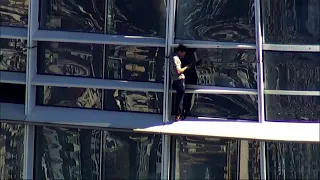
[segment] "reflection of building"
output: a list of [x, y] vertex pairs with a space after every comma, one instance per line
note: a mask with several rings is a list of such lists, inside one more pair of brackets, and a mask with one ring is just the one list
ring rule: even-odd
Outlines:
[[27, 56], [26, 41], [24, 40], [9, 39], [11, 40], [4, 39], [1, 39], [0, 42], [0, 70], [17, 71], [25, 71], [26, 67], [26, 60]]

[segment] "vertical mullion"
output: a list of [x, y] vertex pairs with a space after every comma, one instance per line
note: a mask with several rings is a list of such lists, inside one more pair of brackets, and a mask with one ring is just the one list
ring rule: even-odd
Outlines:
[[24, 153], [23, 172], [23, 179], [34, 179], [34, 173], [33, 175], [34, 165], [34, 145], [35, 131], [35, 127], [36, 126], [28, 124], [30, 125], [25, 125], [24, 132]]

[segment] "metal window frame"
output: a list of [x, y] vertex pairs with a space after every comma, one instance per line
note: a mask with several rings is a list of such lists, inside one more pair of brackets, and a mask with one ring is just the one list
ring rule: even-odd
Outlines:
[[11, 39], [20, 39], [27, 40], [28, 33], [28, 29], [26, 28], [22, 28], [8, 27], [4, 27], [0, 26], [0, 38]]

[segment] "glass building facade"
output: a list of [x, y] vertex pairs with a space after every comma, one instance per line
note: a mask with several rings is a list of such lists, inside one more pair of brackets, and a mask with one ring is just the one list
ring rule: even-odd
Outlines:
[[[320, 179], [320, 0], [121, 0], [0, 0], [0, 179], [293, 179]], [[172, 122], [172, 108], [174, 93], [171, 89], [168, 64], [170, 55], [180, 43], [190, 48], [185, 57], [186, 61], [202, 60], [202, 64], [187, 74], [187, 96], [191, 100], [190, 117], [181, 122]]]

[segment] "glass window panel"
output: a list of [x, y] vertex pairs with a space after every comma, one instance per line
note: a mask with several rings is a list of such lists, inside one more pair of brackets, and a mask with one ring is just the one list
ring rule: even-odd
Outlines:
[[259, 142], [243, 140], [232, 140], [217, 138], [182, 136], [176, 137], [175, 153], [172, 157], [175, 164], [173, 171], [175, 175], [174, 179], [240, 179], [260, 179], [260, 156], [259, 158], [260, 150]]
[[277, 95], [266, 95], [266, 102], [267, 120], [284, 121], [319, 121], [320, 123], [320, 96], [297, 96]]
[[152, 135], [131, 133], [119, 132], [114, 132], [104, 131], [103, 142], [103, 175], [102, 179], [161, 179], [161, 135]]
[[36, 128], [35, 157], [35, 179], [94, 179], [98, 180], [100, 173], [101, 131], [97, 130], [83, 129], [76, 129], [57, 127], [39, 127]]
[[264, 56], [266, 79], [266, 89], [277, 90], [297, 90], [304, 91], [308, 90], [313, 91], [320, 91], [320, 53], [311, 53], [289, 52], [283, 52], [265, 51]]
[[85, 88], [81, 88], [59, 87], [49, 86], [46, 86], [42, 87], [37, 87], [37, 104], [40, 105], [54, 106], [67, 107], [88, 108], [93, 109], [100, 109], [102, 108], [101, 104], [103, 103], [101, 102], [102, 96], [102, 91], [103, 90], [90, 88], [90, 89]]
[[0, 126], [0, 179], [23, 179], [23, 166], [24, 146], [24, 125], [20, 124], [14, 124], [2, 123], [1, 121]]
[[0, 83], [0, 102], [7, 103], [24, 104], [25, 104], [25, 85], [15, 84], [4, 83]]
[[103, 64], [103, 45], [87, 44], [74, 43], [44, 42], [40, 42], [38, 50], [38, 72], [44, 74], [51, 74], [71, 76], [92, 77], [98, 78], [102, 78]]
[[242, 0], [241, 2], [237, 0], [178, 0], [177, 5], [176, 32], [176, 38], [180, 39], [197, 40], [221, 41], [234, 42], [255, 42], [255, 35], [254, 0]]
[[105, 0], [94, 0], [90, 1], [86, 0], [75, 0], [77, 1], [69, 0], [41, 0], [40, 7], [40, 28], [45, 29], [63, 30], [70, 31], [92, 32], [99, 33], [103, 33], [105, 30]]
[[8, 0], [1, 0], [0, 3], [0, 18], [1, 16], [0, 26], [22, 27], [27, 27], [28, 19], [28, 12], [29, 0], [18, 0], [20, 1], [14, 0], [16, 1]]
[[302, 143], [278, 142], [269, 142], [266, 144], [267, 154], [267, 173], [268, 179], [320, 179], [320, 144]]
[[[207, 117], [229, 119], [257, 120], [258, 116], [258, 97], [255, 95], [226, 95], [220, 94], [222, 95], [216, 94], [193, 94], [189, 93], [184, 95], [184, 102], [183, 109], [187, 112], [187, 116], [202, 117]], [[174, 113], [174, 100], [175, 96], [173, 96], [172, 110]], [[189, 108], [190, 112], [188, 113]]]
[[187, 52], [186, 56], [182, 60], [182, 66], [185, 66], [197, 60], [202, 60], [202, 63], [194, 68], [188, 70], [184, 73], [186, 77], [186, 84], [190, 84], [209, 85], [225, 87], [248, 88], [257, 89], [256, 57], [255, 50], [247, 50], [225, 49], [192, 49]]
[[165, 1], [161, 0], [138, 0], [140, 1], [132, 0], [109, 0], [107, 6], [108, 7], [107, 32], [110, 34], [128, 35], [135, 36], [146, 36], [161, 37], [165, 37], [166, 27], [166, 6]]
[[262, 0], [262, 8], [264, 28], [265, 43], [285, 44], [319, 44], [320, 42], [320, 0], [288, 0], [284, 1], [272, 0]]
[[116, 79], [138, 81], [164, 82], [163, 81], [164, 57], [164, 48], [147, 47], [131, 46], [122, 46], [109, 45], [107, 48], [107, 53], [105, 77], [108, 79]]
[[26, 40], [16, 39], [2, 39], [1, 37], [0, 42], [0, 70], [8, 71], [12, 71], [25, 72], [26, 70], [27, 50], [26, 45], [27, 47], [27, 42]]
[[162, 113], [163, 109], [163, 93], [149, 92], [137, 91], [115, 90], [105, 90], [104, 93], [104, 109], [106, 110], [117, 111], [130, 111], [135, 112], [156, 113]]

